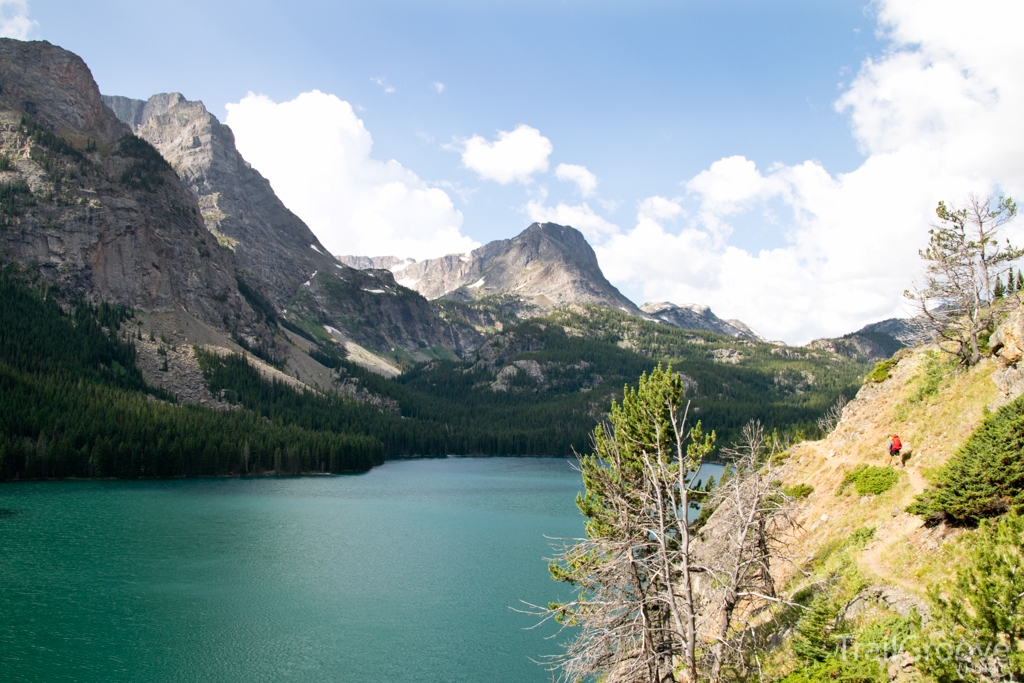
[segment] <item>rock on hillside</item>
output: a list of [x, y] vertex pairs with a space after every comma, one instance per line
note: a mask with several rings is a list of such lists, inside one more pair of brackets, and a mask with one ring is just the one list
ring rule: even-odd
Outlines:
[[760, 341], [767, 341], [762, 336], [738, 320], [722, 320], [712, 312], [709, 307], [696, 304], [686, 304], [678, 305], [668, 302], [647, 302], [640, 307], [642, 311], [660, 322], [677, 328], [708, 331], [735, 337], [744, 337]]
[[44, 41], [26, 42], [0, 38], [0, 152], [11, 163], [0, 174], [7, 196], [0, 209], [0, 241], [5, 260], [14, 260], [41, 273], [69, 296], [81, 296], [92, 302], [106, 301], [148, 311], [181, 309], [200, 320], [263, 344], [268, 334], [236, 287], [233, 258], [205, 228], [194, 196], [182, 186], [172, 169], [146, 143], [140, 143], [103, 103], [89, 69], [78, 56]]
[[461, 352], [455, 336], [424, 298], [397, 288], [390, 271], [359, 271], [343, 265], [328, 253], [305, 223], [283, 205], [266, 179], [246, 162], [237, 150], [231, 129], [217, 120], [201, 102], [189, 101], [177, 93], [155, 95], [146, 101], [106, 95], [102, 100], [140, 137], [153, 144], [197, 198], [206, 225], [224, 247], [234, 252], [234, 259], [248, 285], [261, 291], [279, 309], [300, 313], [320, 325], [328, 325], [361, 345], [383, 352], [399, 347], [416, 356], [423, 347], [442, 347]]
[[581, 233], [574, 228], [550, 223], [534, 223], [513, 239], [493, 241], [467, 254], [455, 254], [419, 262], [388, 257], [375, 258], [340, 256], [340, 260], [354, 266], [365, 264], [391, 269], [400, 284], [418, 291], [429, 299], [445, 298], [468, 302], [495, 295], [515, 296], [521, 301], [523, 315], [540, 314], [568, 304], [601, 304], [641, 317], [647, 317], [605, 278], [599, 266], [594, 252]]

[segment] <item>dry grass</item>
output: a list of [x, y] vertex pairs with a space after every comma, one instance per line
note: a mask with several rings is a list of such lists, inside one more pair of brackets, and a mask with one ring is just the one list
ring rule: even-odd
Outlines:
[[[995, 365], [989, 360], [968, 372], [947, 375], [931, 395], [920, 396], [929, 363], [926, 348], [906, 353], [885, 382], [865, 386], [844, 411], [840, 424], [825, 440], [801, 443], [792, 448], [793, 471], [790, 483], [808, 483], [815, 488], [799, 518], [803, 529], [794, 542], [793, 555], [809, 561], [830, 543], [840, 542], [862, 527], [874, 527], [876, 537], [855, 557], [858, 568], [873, 582], [895, 584], [922, 596], [927, 585], [948, 575], [952, 564], [948, 539], [956, 535], [943, 530], [924, 529], [920, 519], [902, 511], [927, 485], [927, 472], [945, 463], [985, 417], [985, 407], [997, 399], [999, 392], [991, 377]], [[907, 461], [898, 481], [889, 491], [877, 496], [857, 496], [850, 486], [844, 494], [836, 495], [846, 473], [859, 464], [888, 466], [887, 439], [892, 432], [900, 433]]]

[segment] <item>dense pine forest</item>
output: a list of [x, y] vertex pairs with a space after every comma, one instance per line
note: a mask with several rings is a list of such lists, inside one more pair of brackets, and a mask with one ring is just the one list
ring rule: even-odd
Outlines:
[[216, 411], [199, 407], [174, 405], [167, 396], [146, 386], [134, 363], [134, 349], [116, 335], [120, 326], [132, 312], [106, 305], [95, 307], [79, 302], [64, 312], [44, 283], [33, 289], [10, 268], [0, 271], [0, 479], [80, 477], [149, 477], [198, 476], [274, 472], [280, 473], [364, 471], [383, 461], [383, 447], [377, 439], [267, 420], [249, 411]]

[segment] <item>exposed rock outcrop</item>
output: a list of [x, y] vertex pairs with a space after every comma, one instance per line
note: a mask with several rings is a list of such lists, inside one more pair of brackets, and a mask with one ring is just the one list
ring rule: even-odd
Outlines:
[[762, 336], [738, 320], [722, 320], [712, 312], [709, 307], [696, 304], [685, 304], [679, 305], [669, 302], [647, 302], [640, 307], [642, 311], [660, 322], [677, 328], [709, 331], [735, 337], [744, 337], [761, 341], [766, 340]]
[[999, 362], [999, 367], [993, 374], [993, 379], [1003, 394], [995, 405], [999, 405], [1009, 402], [1024, 392], [1024, 369], [1017, 367], [1024, 354], [1024, 307], [1020, 307], [1011, 313], [1007, 318], [993, 333], [989, 340], [989, 347], [995, 357]]

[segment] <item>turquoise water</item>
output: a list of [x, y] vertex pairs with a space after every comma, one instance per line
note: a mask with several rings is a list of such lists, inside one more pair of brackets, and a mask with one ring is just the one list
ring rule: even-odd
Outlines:
[[517, 458], [448, 459], [392, 461], [364, 475], [283, 479], [23, 483], [0, 485], [0, 681], [358, 681], [421, 682], [547, 681], [551, 675], [529, 660], [558, 650], [546, 633], [522, 630], [534, 620], [511, 610], [522, 600], [543, 604], [569, 592], [547, 577], [548, 536], [578, 536], [583, 530], [574, 502], [580, 479], [565, 460]]

